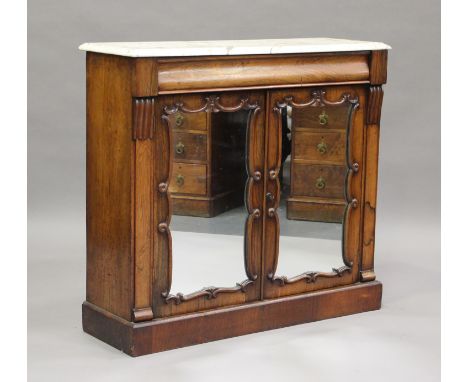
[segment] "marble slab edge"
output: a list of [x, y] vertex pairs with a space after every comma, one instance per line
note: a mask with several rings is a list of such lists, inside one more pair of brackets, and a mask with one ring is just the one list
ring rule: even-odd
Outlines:
[[325, 53], [375, 50], [388, 50], [392, 48], [388, 45], [380, 42], [319, 38], [321, 39], [296, 39], [274, 40], [205, 41], [139, 42], [85, 43], [79, 46], [80, 50], [106, 54], [110, 54], [129, 57], [176, 57], [199, 56], [252, 55], [307, 53]]

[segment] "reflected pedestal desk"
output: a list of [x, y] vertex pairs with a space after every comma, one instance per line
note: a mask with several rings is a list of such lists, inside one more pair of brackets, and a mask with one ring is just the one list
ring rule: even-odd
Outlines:
[[377, 309], [381, 306], [382, 286], [375, 277], [374, 260], [379, 129], [389, 47], [383, 43], [315, 38], [310, 39], [133, 43], [85, 43], [79, 48], [86, 51], [87, 152], [87, 257], [86, 300], [83, 304], [83, 330], [128, 354], [136, 356], [256, 332]]

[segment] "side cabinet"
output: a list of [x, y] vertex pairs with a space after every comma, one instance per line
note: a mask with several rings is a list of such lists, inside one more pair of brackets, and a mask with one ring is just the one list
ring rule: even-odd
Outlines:
[[381, 308], [382, 287], [374, 273], [374, 255], [380, 115], [386, 78], [387, 49], [366, 49], [358, 51], [225, 56], [161, 57], [132, 57], [87, 51], [87, 219], [87, 273], [86, 300], [83, 304], [83, 330], [132, 356], [137, 356], [204, 342]]

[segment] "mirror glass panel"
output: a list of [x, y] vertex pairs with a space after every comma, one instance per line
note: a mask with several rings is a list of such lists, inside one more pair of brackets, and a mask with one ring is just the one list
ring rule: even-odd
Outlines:
[[247, 178], [246, 163], [246, 139], [250, 110], [240, 110], [233, 112], [209, 112], [203, 111], [192, 113], [179, 111], [169, 116], [172, 136], [173, 154], [173, 165], [169, 188], [172, 207], [172, 217], [170, 226], [172, 237], [172, 279], [171, 294], [181, 293], [185, 295], [208, 288], [217, 287], [230, 288], [247, 279], [244, 267], [244, 229], [247, 213], [244, 204], [244, 191]]
[[307, 273], [313, 276], [323, 272], [329, 275], [346, 270], [342, 256], [343, 222], [347, 204], [345, 191], [347, 174], [347, 135], [353, 108], [349, 102], [334, 105], [321, 102], [313, 102], [306, 105], [285, 105], [281, 108], [282, 128], [282, 164], [279, 176], [281, 187], [280, 204], [278, 210], [280, 225], [279, 256], [276, 276], [285, 276], [289, 279]]

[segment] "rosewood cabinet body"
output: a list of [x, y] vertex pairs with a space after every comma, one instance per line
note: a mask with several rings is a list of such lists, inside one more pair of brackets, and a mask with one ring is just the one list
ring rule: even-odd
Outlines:
[[[82, 49], [87, 50], [87, 280], [86, 300], [83, 305], [83, 327], [86, 332], [134, 356], [260, 331], [366, 311], [380, 309], [382, 288], [374, 273], [374, 243], [380, 113], [386, 79], [387, 46], [363, 45], [358, 49], [303, 53], [300, 48], [288, 53], [262, 54], [167, 56], [146, 52], [135, 57], [89, 44]], [[239, 219], [240, 235], [222, 236], [215, 253], [217, 262], [222, 263], [232, 243], [239, 243], [242, 272], [230, 285], [203, 286], [182, 292], [173, 285], [177, 262], [182, 256], [182, 243], [195, 237], [201, 245], [183, 249], [194, 267], [209, 268], [216, 265], [204, 262], [204, 254], [209, 252], [208, 237], [185, 232], [193, 220], [197, 228], [212, 224], [214, 232], [235, 219]], [[295, 258], [296, 245], [310, 260], [338, 243], [339, 265], [317, 269], [299, 268], [298, 272], [284, 264], [288, 258]], [[308, 230], [327, 231], [325, 239], [296, 240], [300, 229]]]

